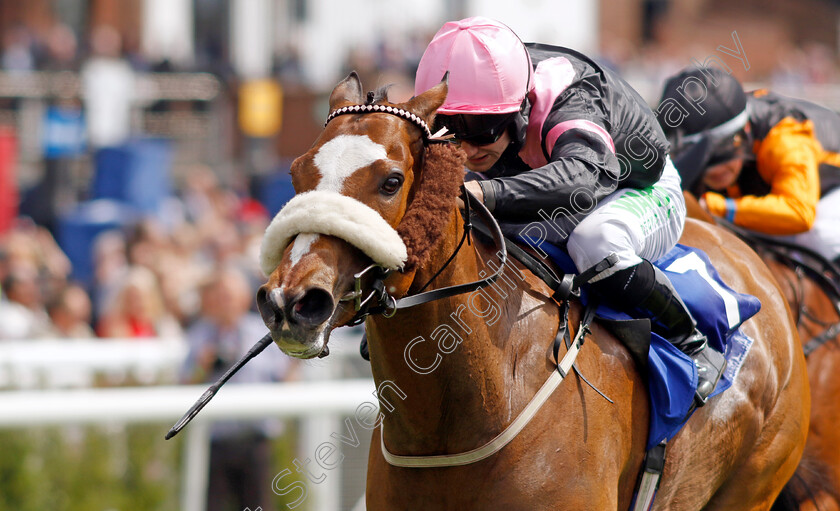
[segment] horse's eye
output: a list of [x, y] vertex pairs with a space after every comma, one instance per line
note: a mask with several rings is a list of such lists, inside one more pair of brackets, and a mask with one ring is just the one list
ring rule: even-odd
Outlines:
[[385, 195], [392, 195], [398, 191], [401, 186], [403, 182], [403, 176], [398, 174], [392, 174], [384, 181], [380, 188], [380, 192]]

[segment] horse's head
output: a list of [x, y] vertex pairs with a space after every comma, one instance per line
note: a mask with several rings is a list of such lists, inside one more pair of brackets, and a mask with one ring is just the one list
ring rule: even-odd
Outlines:
[[[374, 263], [389, 270], [401, 270], [387, 281], [392, 294], [411, 280], [411, 270], [429, 249], [424, 244], [438, 227], [429, 224], [428, 211], [422, 220], [413, 212], [424, 187], [437, 181], [451, 182], [436, 213], [453, 209], [458, 187], [463, 178], [463, 158], [448, 167], [450, 176], [439, 179], [423, 179], [432, 152], [426, 144], [434, 113], [446, 98], [447, 86], [445, 80], [430, 90], [402, 104], [388, 103], [384, 89], [368, 95], [366, 102], [358, 76], [354, 72], [333, 90], [329, 100], [331, 114], [324, 130], [309, 151], [295, 160], [291, 166], [292, 181], [297, 194], [274, 219], [266, 232], [261, 251], [261, 268], [270, 277], [257, 294], [259, 310], [276, 344], [288, 355], [308, 359], [325, 353], [330, 330], [351, 321], [356, 313], [352, 299], [357, 274]], [[446, 218], [436, 218], [438, 224]]]

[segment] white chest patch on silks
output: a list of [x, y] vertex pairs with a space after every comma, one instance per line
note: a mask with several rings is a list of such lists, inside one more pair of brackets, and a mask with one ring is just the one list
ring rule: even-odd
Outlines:
[[313, 162], [321, 175], [321, 179], [316, 188], [317, 191], [326, 191], [341, 192], [345, 179], [351, 175], [357, 170], [365, 167], [379, 160], [387, 159], [387, 152], [383, 146], [374, 142], [367, 135], [339, 135], [321, 146], [314, 158]]

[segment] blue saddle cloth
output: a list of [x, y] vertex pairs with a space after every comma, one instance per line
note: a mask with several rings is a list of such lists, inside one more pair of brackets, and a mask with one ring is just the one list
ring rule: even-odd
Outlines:
[[[736, 292], [723, 282], [706, 254], [699, 249], [678, 244], [668, 253], [653, 264], [665, 272], [697, 321], [699, 330], [708, 337], [709, 346], [727, 355], [727, 366], [712, 396], [722, 393], [732, 385], [754, 340], [739, 330], [740, 325], [760, 310], [760, 301], [754, 296]], [[648, 387], [651, 405], [650, 427], [647, 448], [651, 448], [675, 435], [688, 419], [697, 383], [697, 372], [693, 361], [661, 336], [652, 332], [648, 360]], [[555, 261], [564, 272], [577, 273], [574, 263], [564, 251], [547, 243], [541, 243], [539, 247]], [[609, 319], [633, 319], [627, 314], [602, 305], [596, 310], [599, 316]], [[580, 299], [586, 304], [585, 288]]]

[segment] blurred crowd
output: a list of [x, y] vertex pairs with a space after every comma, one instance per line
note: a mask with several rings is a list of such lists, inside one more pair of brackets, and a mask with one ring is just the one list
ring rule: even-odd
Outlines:
[[175, 204], [166, 223], [155, 217], [145, 217], [120, 229], [105, 230], [96, 237], [92, 247], [93, 277], [90, 282], [73, 282], [70, 262], [48, 230], [23, 217], [7, 232], [0, 236], [0, 339], [34, 339], [52, 337], [81, 338], [85, 337], [120, 338], [165, 337], [179, 336], [201, 317], [225, 312], [209, 306], [200, 291], [222, 271], [238, 271], [246, 281], [249, 303], [253, 303], [253, 293], [263, 278], [257, 265], [261, 237], [269, 218], [262, 205], [222, 184], [210, 168], [198, 166], [189, 172], [183, 190], [171, 199]]
[[[263, 278], [257, 267], [259, 243], [269, 215], [264, 206], [240, 190], [221, 181], [212, 167], [195, 164], [167, 207], [166, 218], [150, 215], [125, 227], [100, 233], [91, 247], [94, 276], [90, 282], [73, 281], [70, 261], [43, 222], [20, 216], [11, 230], [0, 234], [0, 339], [161, 337], [180, 336], [210, 311], [203, 310], [202, 287], [223, 269], [236, 268], [249, 283], [251, 297]], [[134, 70], [174, 70], [168, 62], [148, 63], [109, 26], [95, 27], [87, 40], [82, 40], [67, 26], [59, 22], [38, 32], [21, 25], [5, 31], [0, 42], [0, 70], [8, 72], [39, 70], [102, 70], [102, 60], [117, 60]], [[392, 83], [391, 100], [403, 101], [412, 95], [414, 71], [432, 33], [418, 31], [381, 36], [373, 45], [348, 48], [342, 73], [355, 69], [370, 88]], [[691, 55], [677, 55], [658, 45], [635, 47], [617, 43], [605, 48], [594, 58], [616, 69], [635, 86], [643, 80], [658, 87], [643, 94], [656, 95], [664, 77], [690, 62]], [[771, 86], [835, 82], [838, 68], [831, 50], [816, 43], [793, 48], [778, 61], [778, 68], [767, 78]], [[94, 90], [104, 73], [91, 82], [84, 107], [88, 115], [88, 143], [105, 148], [123, 140], [111, 140], [117, 131], [113, 104], [102, 104], [103, 117], [93, 115], [107, 95]], [[278, 53], [274, 70], [291, 81], [300, 80], [300, 67], [294, 47]], [[219, 61], [202, 46], [194, 66], [201, 67], [203, 60]], [[120, 73], [113, 62], [108, 76], [117, 81]], [[98, 131], [94, 121], [99, 117], [106, 123]], [[99, 141], [97, 131], [112, 137]]]

